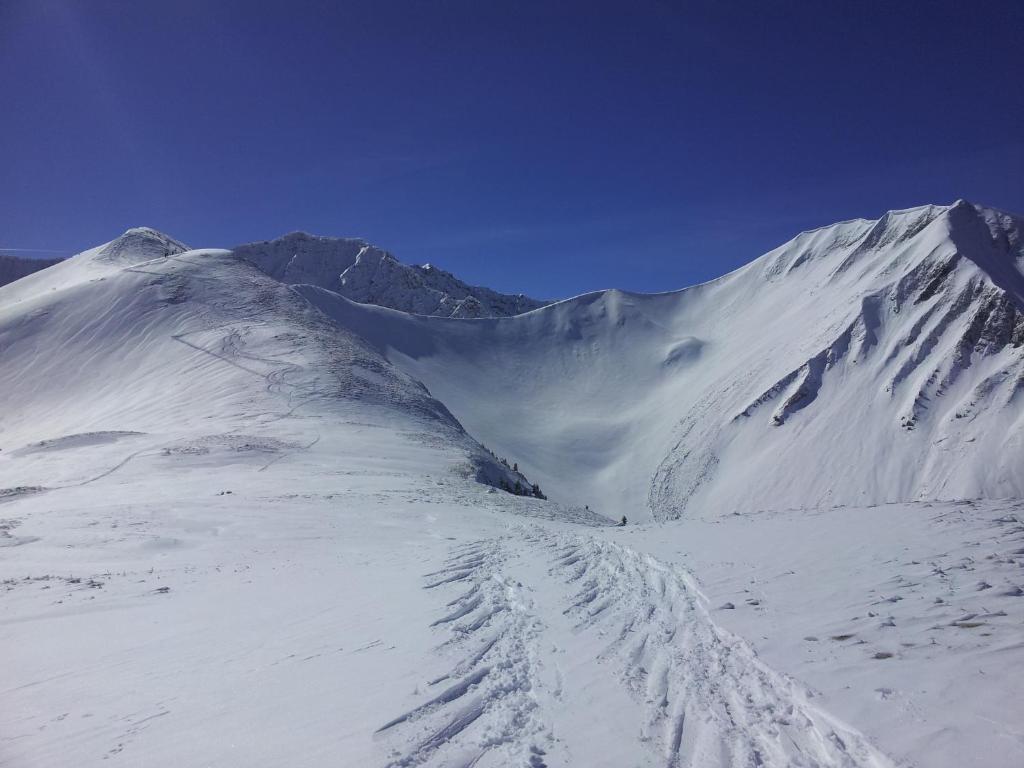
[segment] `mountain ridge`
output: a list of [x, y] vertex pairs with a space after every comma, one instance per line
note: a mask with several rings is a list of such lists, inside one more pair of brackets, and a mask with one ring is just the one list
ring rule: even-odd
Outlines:
[[[855, 239], [870, 239], [868, 230], [887, 231], [888, 223], [916, 215], [923, 227], [938, 217], [960, 211], [1012, 222], [1020, 229], [1020, 217], [1002, 210], [959, 199], [949, 205], [929, 204], [888, 211], [877, 219], [853, 218], [802, 231], [783, 244], [727, 273], [693, 285], [653, 292], [635, 291], [613, 287], [595, 290], [551, 301], [531, 299], [522, 294], [502, 294], [485, 287], [468, 285], [451, 273], [432, 264], [411, 265], [401, 262], [391, 254], [362, 238], [315, 235], [304, 231], [293, 231], [273, 240], [255, 241], [229, 249], [274, 278], [288, 284], [310, 284], [331, 290], [361, 303], [370, 303], [412, 313], [465, 318], [500, 316], [519, 314], [550, 305], [611, 291], [633, 296], [673, 294], [696, 289], [726, 279], [774, 253], [787, 249], [803, 239], [814, 238], [824, 233], [853, 229]], [[118, 253], [144, 253], [156, 258], [190, 250], [189, 246], [154, 228], [142, 226], [130, 228], [110, 242], [89, 250], [105, 249], [107, 257], [116, 258]], [[430, 312], [421, 308], [432, 303], [405, 299], [401, 307], [387, 301], [389, 278], [406, 279], [409, 273], [416, 275], [414, 282], [440, 294]], [[481, 302], [474, 291], [506, 303], [493, 313], [481, 312]], [[1019, 274], [1003, 287], [1024, 302], [1024, 277]], [[0, 255], [2, 259], [52, 265], [64, 260], [39, 260]], [[1001, 270], [999, 264], [978, 264], [996, 280], [1007, 275], [991, 274]], [[386, 263], [393, 272], [380, 279], [378, 263]], [[442, 290], [445, 283], [451, 283], [462, 296], [455, 296]], [[790, 268], [801, 266], [804, 257]], [[1021, 251], [1019, 240], [1012, 245]], [[1016, 273], [1024, 272], [1019, 264]], [[1017, 261], [1024, 260], [1018, 252]]]
[[507, 316], [537, 308], [545, 303], [519, 294], [513, 295], [501, 294], [488, 288], [468, 285], [450, 273], [430, 265], [406, 265], [389, 253], [359, 238], [335, 238], [311, 235], [304, 232], [293, 232], [280, 238], [237, 246], [233, 252], [279, 280], [289, 284], [311, 284], [331, 290], [363, 303], [370, 303], [419, 314], [457, 317]]
[[[435, 393], [474, 435], [514, 457], [557, 494], [580, 497], [613, 509], [645, 506], [663, 520], [693, 509], [773, 508], [940, 497], [1016, 495], [1024, 491], [1012, 468], [1024, 458], [1020, 437], [1019, 392], [1024, 381], [1024, 323], [1018, 301], [992, 281], [985, 265], [1002, 265], [1012, 283], [1021, 266], [1020, 220], [961, 202], [949, 206], [927, 206], [809, 231], [729, 274], [703, 284], [661, 294], [634, 294], [614, 289], [575, 296], [517, 317], [450, 322], [343, 303], [326, 293], [299, 287], [308, 299], [357, 332]], [[794, 483], [777, 467], [787, 461], [818, 467], [813, 476]], [[887, 457], [878, 470], [871, 446]], [[850, 466], [863, 468], [869, 480], [848, 472]], [[822, 457], [820, 445], [834, 448]]]
[[[613, 290], [590, 293], [508, 316], [468, 317], [416, 290], [421, 274], [361, 240], [296, 235], [229, 251], [195, 251], [156, 230], [135, 228], [109, 243], [8, 286], [0, 296], [11, 306], [39, 291], [101, 279], [112, 270], [151, 272], [164, 261], [244, 264], [309, 303], [343, 331], [366, 342], [404, 376], [425, 386], [471, 434], [523, 466], [528, 476], [565, 501], [584, 500], [615, 516], [618, 509], [644, 509], [659, 520], [699, 511], [905, 501], [925, 498], [1014, 496], [1024, 493], [1013, 462], [1023, 462], [1021, 391], [1024, 387], [1024, 240], [1019, 217], [960, 201], [888, 212], [877, 220], [852, 220], [805, 232], [733, 272], [705, 283], [655, 295]], [[795, 481], [779, 464], [815, 467]], [[176, 286], [166, 294], [169, 303], [187, 301], [187, 290]]]
[[[170, 764], [267, 759], [330, 763], [356, 755], [360, 764], [493, 764], [685, 762], [724, 764], [965, 765], [1016, 726], [1021, 617], [1019, 560], [1024, 422], [1024, 348], [1018, 303], [983, 267], [1012, 289], [1020, 268], [1020, 222], [985, 210], [938, 207], [804, 234], [721, 279], [666, 294], [600, 291], [508, 317], [466, 318], [419, 315], [356, 301], [322, 286], [280, 280], [229, 250], [195, 249], [144, 227], [0, 289], [0, 525], [7, 628], [12, 634], [14, 710], [16, 758], [99, 763], [127, 747], [130, 759]], [[95, 722], [121, 723], [114, 731], [59, 716], [85, 690]], [[72, 677], [53, 675], [53, 659], [95, 655]], [[191, 668], [213, 694], [195, 709]], [[327, 679], [352, 681], [373, 695], [354, 698]], [[265, 693], [224, 709], [239, 689]], [[201, 740], [181, 740], [202, 723]], [[603, 727], [610, 701], [618, 715]]]

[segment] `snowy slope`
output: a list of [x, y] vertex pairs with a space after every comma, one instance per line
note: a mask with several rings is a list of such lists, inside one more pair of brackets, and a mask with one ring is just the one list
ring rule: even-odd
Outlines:
[[[938, 405], [919, 410], [910, 430], [899, 425], [907, 387], [934, 366], [955, 379], [933, 405], [1016, 361], [1018, 314], [1003, 300], [1020, 285], [1018, 223], [995, 213], [957, 206], [891, 214], [883, 223], [852, 222], [805, 235], [731, 276], [680, 293], [643, 297], [605, 291], [513, 317], [475, 320], [422, 317], [357, 303], [319, 286], [288, 286], [287, 261], [259, 265], [226, 250], [195, 250], [143, 228], [0, 289], [0, 692], [0, 764], [24, 768], [68, 766], [578, 766], [1006, 766], [1020, 765], [1024, 512], [1020, 500], [761, 512], [775, 501], [814, 493], [826, 472], [839, 490], [855, 487], [828, 452], [805, 447], [817, 428], [849, 459], [851, 437], [896, 424], [855, 469], [872, 495], [917, 478], [943, 456], [924, 441], [946, 423]], [[1012, 459], [1016, 400], [998, 380], [985, 409], [950, 423], [975, 424], [958, 444], [980, 488]], [[685, 508], [687, 418], [716, 457]], [[649, 497], [663, 519], [684, 508], [681, 519], [618, 528], [583, 506], [636, 521]], [[548, 501], [501, 493], [493, 484], [530, 477], [555, 497]], [[816, 377], [804, 374], [760, 397], [824, 348], [835, 350]], [[780, 457], [766, 480], [759, 443], [771, 439]], [[525, 468], [525, 477], [503, 469], [476, 439]], [[1011, 448], [1005, 460], [987, 443], [990, 432]], [[876, 313], [865, 312], [864, 290], [880, 292]], [[806, 408], [792, 397], [796, 381], [808, 391]], [[748, 472], [766, 491], [740, 490]], [[746, 440], [752, 463], [732, 455]]]
[[288, 288], [227, 251], [195, 250], [150, 229], [133, 229], [111, 242], [0, 289], [0, 347], [5, 374], [0, 394], [0, 438], [8, 449], [35, 439], [104, 432], [112, 421], [123, 431], [146, 434], [205, 434], [207, 421], [216, 420], [250, 432], [301, 407], [329, 414], [358, 414], [359, 419], [403, 420], [466, 450], [470, 473], [492, 482], [526, 480], [500, 466], [470, 438], [442, 404], [433, 399], [421, 384], [397, 370], [357, 338], [334, 325]]
[[606, 514], [674, 518], [686, 513], [721, 514], [735, 510], [869, 504], [906, 500], [1020, 496], [1024, 491], [1024, 409], [1020, 393], [1024, 382], [1024, 262], [1021, 220], [960, 202], [889, 213], [877, 221], [851, 221], [806, 233], [724, 278], [674, 293], [638, 296], [613, 290], [570, 299], [518, 317], [471, 321], [422, 318], [354, 304], [321, 289], [301, 287], [303, 295], [425, 384], [473, 434], [515, 460], [558, 497], [582, 499]]
[[235, 253], [277, 279], [289, 284], [310, 284], [331, 290], [357, 302], [375, 304], [418, 314], [464, 318], [514, 315], [540, 307], [545, 303], [520, 295], [504, 295], [483, 287], [469, 286], [449, 273], [429, 265], [405, 265], [389, 254], [360, 240], [311, 236], [305, 233], [292, 233], [276, 240], [247, 244], [234, 249]]
[[57, 259], [30, 259], [0, 254], [0, 286], [5, 285], [28, 275], [58, 263]]

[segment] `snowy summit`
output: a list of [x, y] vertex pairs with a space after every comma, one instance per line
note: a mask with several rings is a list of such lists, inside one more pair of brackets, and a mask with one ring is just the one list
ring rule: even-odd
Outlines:
[[6, 765], [597, 766], [1018, 766], [1023, 758], [1024, 623], [1024, 219], [958, 200], [807, 231], [717, 281], [648, 296], [611, 289], [551, 303], [472, 286], [434, 265], [410, 266], [362, 240], [294, 234], [229, 250], [194, 248], [147, 227], [38, 270], [0, 261], [0, 563], [6, 704], [0, 711], [0, 762]]
[[503, 295], [486, 288], [470, 286], [448, 273], [430, 265], [418, 266], [405, 265], [386, 252], [357, 239], [318, 237], [297, 231], [276, 240], [239, 246], [234, 253], [280, 281], [291, 284], [308, 284], [328, 289], [354, 301], [369, 303], [418, 314], [454, 317], [510, 316], [535, 309], [546, 303], [520, 295]]

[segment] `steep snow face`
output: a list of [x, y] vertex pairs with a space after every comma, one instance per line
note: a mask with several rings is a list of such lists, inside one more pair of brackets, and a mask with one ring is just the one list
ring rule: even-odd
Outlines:
[[558, 497], [584, 501], [612, 516], [653, 514], [658, 519], [750, 509], [866, 504], [917, 499], [1020, 496], [1024, 487], [1018, 468], [1024, 464], [1024, 331], [1021, 221], [1007, 215], [961, 202], [888, 213], [877, 221], [851, 221], [806, 233], [722, 279], [674, 293], [642, 296], [613, 291], [585, 295], [514, 318], [459, 322], [415, 317], [350, 303], [321, 289], [299, 288], [304, 295], [429, 387], [473, 434], [516, 461]]
[[411, 266], [403, 264], [389, 254], [361, 240], [319, 237], [301, 233], [292, 233], [276, 240], [238, 246], [233, 252], [276, 279], [288, 284], [308, 284], [328, 289], [355, 301], [379, 305], [417, 314], [462, 318], [509, 316], [536, 309], [545, 303], [520, 295], [504, 295], [486, 288], [467, 285], [449, 273], [431, 266]]
[[36, 272], [59, 263], [60, 259], [29, 259], [0, 254], [0, 286], [10, 283]]

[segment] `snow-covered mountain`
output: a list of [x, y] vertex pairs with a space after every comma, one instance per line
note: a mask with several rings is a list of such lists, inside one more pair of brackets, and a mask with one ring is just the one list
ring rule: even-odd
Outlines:
[[0, 286], [5, 285], [40, 270], [58, 263], [60, 259], [49, 259], [21, 258], [0, 253]]
[[1020, 219], [963, 202], [891, 212], [876, 221], [849, 221], [805, 233], [733, 273], [706, 284], [667, 294], [638, 295], [612, 290], [576, 297], [518, 317], [464, 322], [418, 317], [354, 304], [324, 290], [299, 287], [303, 295], [431, 389], [475, 436], [511, 455], [546, 487], [565, 497], [584, 499], [604, 512], [649, 510], [659, 520], [694, 512], [868, 504], [908, 500], [1020, 496], [1024, 489], [1024, 315], [1024, 246]]
[[[62, 432], [93, 433], [114, 420], [128, 431], [144, 433], [197, 429], [209, 419], [227, 419], [251, 432], [284, 392], [288, 405], [328, 414], [358, 412], [360, 420], [381, 412], [386, 420], [404, 419], [437, 432], [444, 440], [465, 450], [469, 474], [490, 485], [529, 486], [526, 477], [505, 467], [467, 435], [454, 417], [418, 383], [391, 365], [350, 332], [336, 326], [288, 287], [227, 250], [194, 250], [168, 236], [148, 228], [134, 228], [114, 240], [4, 287], [0, 294], [0, 346], [5, 373], [0, 402], [4, 415], [0, 432], [6, 441], [28, 440], [32, 436]], [[75, 370], [72, 387], [63, 371]], [[263, 379], [264, 385], [253, 388], [251, 378]]]
[[503, 295], [487, 288], [468, 285], [449, 273], [430, 265], [412, 266], [401, 263], [390, 254], [361, 240], [323, 237], [296, 232], [275, 240], [246, 244], [233, 249], [235, 253], [277, 279], [288, 284], [309, 284], [330, 290], [357, 302], [374, 304], [417, 314], [463, 318], [510, 316], [535, 309], [547, 303], [521, 295]]
[[[1024, 261], [1020, 219], [959, 201], [816, 229], [711, 283], [665, 294], [592, 293], [509, 317], [434, 317], [430, 314], [508, 313], [519, 308], [428, 270], [405, 267], [361, 242], [294, 236], [234, 250], [196, 249], [145, 227], [0, 288], [0, 683], [0, 763], [18, 766], [201, 765], [410, 766], [834, 766], [848, 768], [1015, 766], [1020, 762], [1024, 517], [1021, 497]], [[500, 492], [538, 482], [550, 499]]]
[[[548, 305], [466, 286], [440, 269], [407, 266], [364, 242], [297, 234], [220, 253], [218, 264], [237, 271], [251, 264], [297, 300], [317, 308], [354, 339], [366, 343], [432, 392], [473, 436], [522, 465], [545, 489], [616, 515], [620, 508], [666, 520], [696, 510], [771, 509], [932, 499], [1017, 496], [1024, 493], [1021, 391], [1024, 386], [1024, 251], [1019, 218], [962, 202], [891, 212], [876, 221], [854, 220], [807, 232], [729, 275], [706, 284], [666, 294], [634, 295], [611, 289]], [[15, 298], [81, 273], [84, 263], [122, 267], [183, 253], [188, 246], [152, 230], [134, 229], [104, 246], [10, 286], [7, 296]]]

